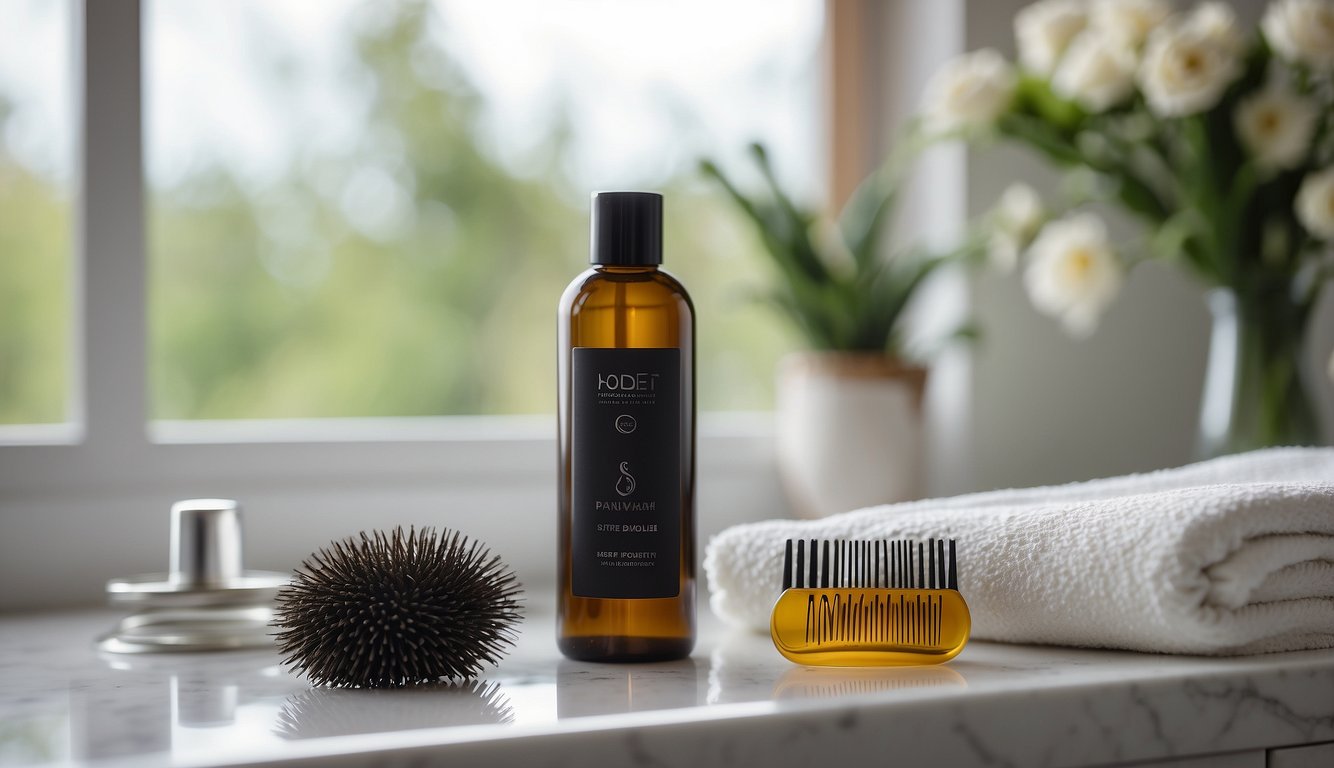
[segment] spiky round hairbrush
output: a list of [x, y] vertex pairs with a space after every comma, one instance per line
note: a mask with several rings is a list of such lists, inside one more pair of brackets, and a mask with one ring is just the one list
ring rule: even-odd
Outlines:
[[456, 532], [429, 528], [404, 530], [401, 526], [387, 534], [379, 530], [335, 542], [313, 554], [295, 571], [292, 581], [278, 592], [274, 624], [285, 663], [317, 685], [377, 688], [476, 678], [486, 664], [496, 664], [514, 641], [514, 628], [520, 618], [518, 599], [521, 589], [513, 572], [483, 545]]

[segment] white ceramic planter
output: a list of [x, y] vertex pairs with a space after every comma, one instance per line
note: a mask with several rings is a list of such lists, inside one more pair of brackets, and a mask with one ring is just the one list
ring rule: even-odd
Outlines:
[[924, 491], [925, 453], [922, 401], [927, 371], [882, 355], [828, 352], [803, 352], [790, 355], [780, 362], [777, 381], [776, 424], [777, 453], [780, 471], [795, 512], [802, 517], [821, 517], [867, 506], [919, 498]]

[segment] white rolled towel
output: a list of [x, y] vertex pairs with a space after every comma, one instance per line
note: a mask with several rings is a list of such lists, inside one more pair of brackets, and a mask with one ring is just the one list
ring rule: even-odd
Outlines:
[[814, 521], [774, 520], [731, 527], [709, 541], [704, 562], [714, 613], [730, 622], [767, 632], [770, 610], [779, 592], [785, 539], [887, 539], [940, 537], [957, 539], [959, 585], [972, 613], [974, 639], [1126, 649], [1149, 652], [1226, 655], [1334, 647], [1334, 448], [1281, 448], [1230, 456], [1174, 469], [1059, 486], [997, 491], [869, 508]]

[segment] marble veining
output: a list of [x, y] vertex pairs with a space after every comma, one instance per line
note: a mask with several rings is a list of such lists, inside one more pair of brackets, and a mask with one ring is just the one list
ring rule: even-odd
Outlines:
[[281, 666], [276, 652], [125, 656], [97, 652], [92, 639], [117, 617], [107, 611], [2, 617], [0, 628], [0, 765], [197, 765], [272, 764], [418, 766], [531, 764], [585, 766], [594, 754], [599, 764], [682, 766], [737, 765], [830, 765], [839, 760], [895, 757], [947, 765], [1077, 766], [1278, 747], [1334, 740], [1334, 650], [1225, 659], [1160, 656], [1063, 648], [974, 643], [952, 662], [943, 666], [844, 670], [794, 666], [780, 657], [766, 638], [725, 630], [704, 615], [699, 648], [690, 660], [634, 666], [598, 665], [563, 660], [555, 650], [550, 612], [529, 616], [517, 647], [501, 666], [475, 684], [383, 691], [313, 689]]

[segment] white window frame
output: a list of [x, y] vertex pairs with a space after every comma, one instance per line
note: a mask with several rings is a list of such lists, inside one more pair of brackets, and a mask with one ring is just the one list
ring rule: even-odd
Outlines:
[[[172, 499], [193, 496], [238, 497], [246, 508], [250, 566], [289, 569], [305, 554], [335, 537], [397, 522], [455, 526], [498, 547], [527, 583], [550, 582], [555, 567], [555, 417], [461, 417], [200, 422], [154, 422], [149, 419], [147, 375], [147, 271], [143, 111], [142, 0], [72, 0], [75, 115], [77, 134], [75, 245], [71, 292], [75, 314], [69, 424], [0, 428], [0, 583], [28, 585], [24, 590], [0, 590], [0, 610], [98, 601], [104, 579], [165, 566], [166, 509]], [[787, 514], [773, 460], [771, 416], [766, 413], [720, 413], [700, 416], [698, 474], [701, 546], [709, 534], [737, 522]], [[834, 122], [878, 125], [883, 118], [875, 103], [845, 96], [829, 109]], [[848, 131], [831, 124], [830, 154], [855, 152], [859, 162], [868, 162], [866, 149], [838, 142]], [[832, 158], [830, 189], [840, 196], [850, 189], [848, 163]], [[825, 39], [830, 50], [854, 48], [869, 68], [865, 44]], [[852, 35], [858, 24], [830, 24], [830, 35]], [[831, 56], [826, 69], [837, 75], [849, 65]], [[869, 13], [875, 3], [856, 0], [859, 15]]]

